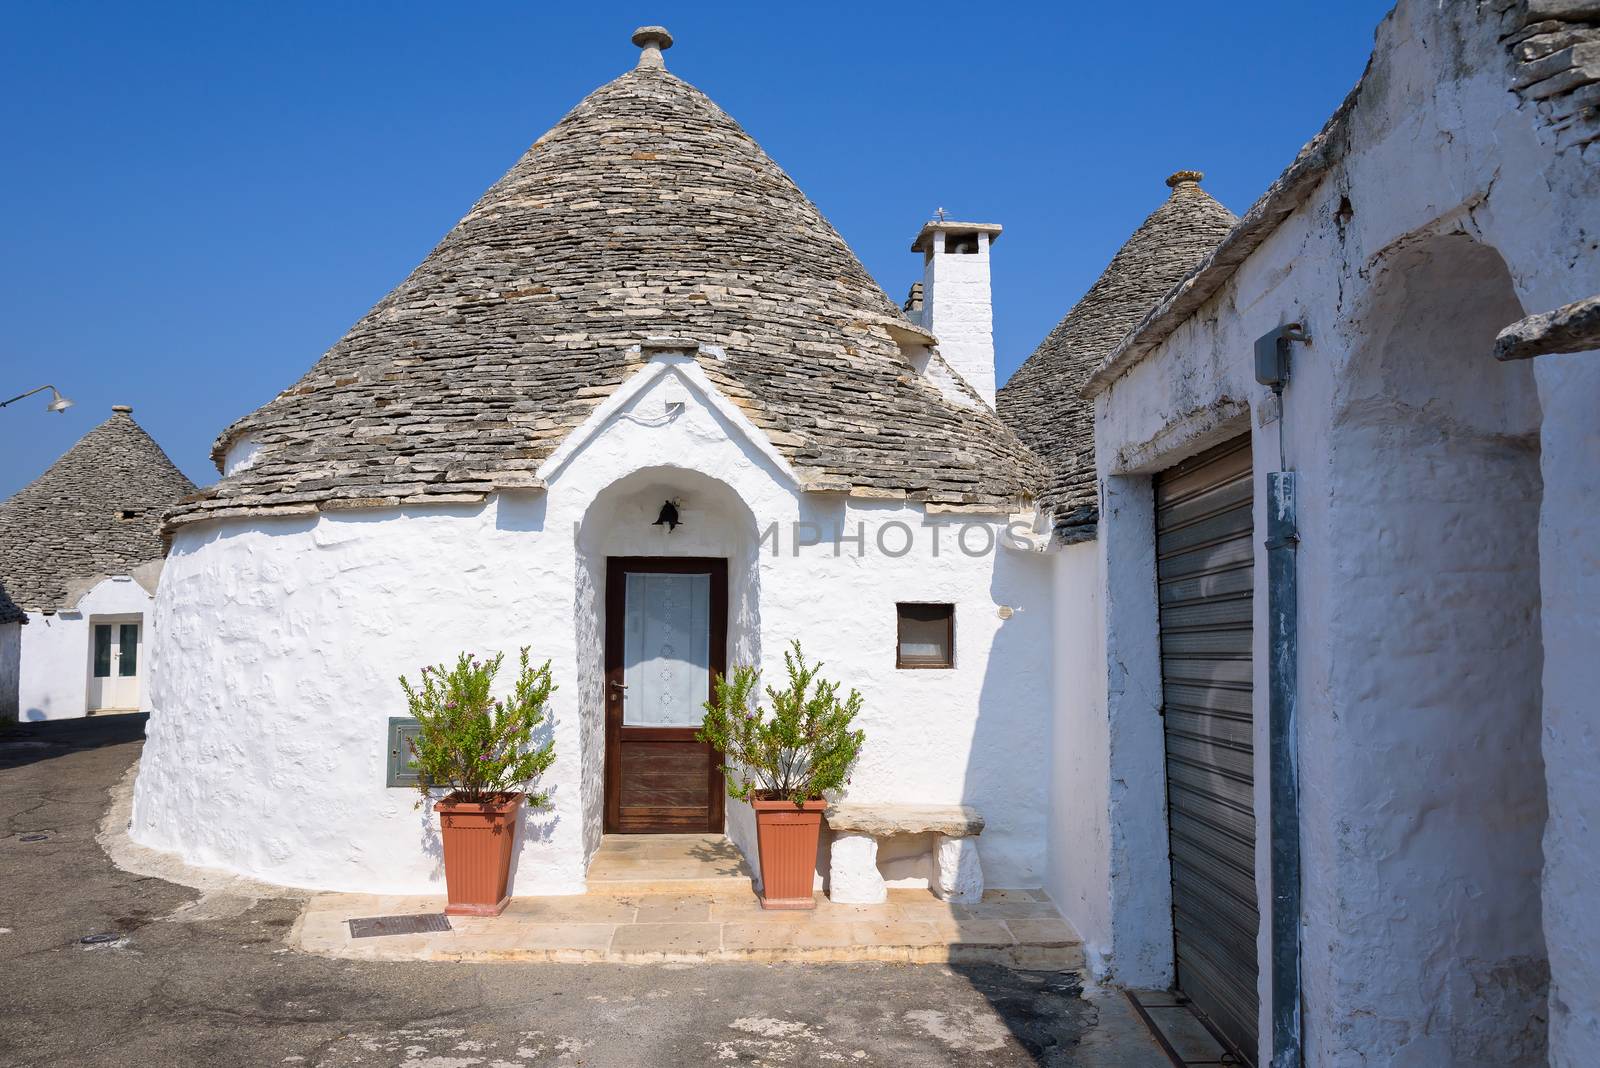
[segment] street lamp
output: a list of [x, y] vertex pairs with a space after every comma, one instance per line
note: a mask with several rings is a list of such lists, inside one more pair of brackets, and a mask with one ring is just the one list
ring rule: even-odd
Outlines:
[[45, 385], [11, 398], [0, 403], [0, 409], [15, 402], [49, 389], [52, 399], [47, 406], [47, 411], [61, 413], [73, 405], [72, 401], [62, 396], [58, 390], [52, 385]]

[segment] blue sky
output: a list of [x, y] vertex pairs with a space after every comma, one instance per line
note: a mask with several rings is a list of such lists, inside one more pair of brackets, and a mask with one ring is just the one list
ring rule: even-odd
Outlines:
[[197, 483], [214, 480], [208, 448], [218, 432], [286, 387], [417, 263], [484, 190], [581, 97], [634, 63], [633, 27], [663, 22], [678, 38], [666, 61], [738, 119], [814, 200], [895, 300], [921, 272], [908, 243], [933, 209], [1006, 226], [993, 261], [999, 375], [1007, 376], [1091, 283], [1129, 232], [1163, 199], [1171, 170], [1202, 168], [1211, 194], [1241, 213], [1311, 137], [1358, 78], [1389, 0], [1177, 2], [1149, 0], [1139, 5], [1019, 4], [508, 4], [368, 3], [9, 5], [0, 37], [0, 121], [7, 161], [0, 169], [0, 398], [52, 381], [78, 404], [64, 416], [46, 414], [38, 397], [0, 411], [0, 497], [18, 490], [122, 402]]

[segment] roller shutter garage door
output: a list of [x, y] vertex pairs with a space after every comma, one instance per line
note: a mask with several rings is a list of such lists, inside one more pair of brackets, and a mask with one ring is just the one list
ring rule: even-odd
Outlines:
[[1252, 1064], [1257, 1054], [1257, 935], [1259, 923], [1255, 879], [1252, 738], [1252, 594], [1253, 590], [1252, 473], [1248, 435], [1210, 450], [1156, 477], [1157, 565], [1167, 791], [1177, 987]]

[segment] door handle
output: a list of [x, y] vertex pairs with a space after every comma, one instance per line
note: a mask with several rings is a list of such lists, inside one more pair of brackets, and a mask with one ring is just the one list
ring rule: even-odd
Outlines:
[[614, 689], [624, 691], [628, 688], [626, 684], [615, 681], [611, 681], [608, 685]]

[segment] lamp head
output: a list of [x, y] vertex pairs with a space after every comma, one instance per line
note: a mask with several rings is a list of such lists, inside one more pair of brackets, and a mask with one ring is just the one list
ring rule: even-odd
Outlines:
[[61, 413], [72, 406], [74, 402], [64, 397], [53, 387], [49, 387], [53, 398], [47, 406], [47, 411], [52, 412]]

